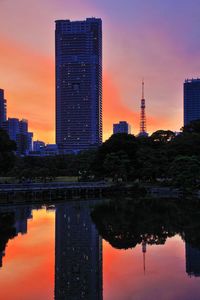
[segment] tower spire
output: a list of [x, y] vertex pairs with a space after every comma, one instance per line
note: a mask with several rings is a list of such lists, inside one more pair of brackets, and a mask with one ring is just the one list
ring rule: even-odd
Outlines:
[[142, 80], [142, 99], [144, 99], [144, 77]]

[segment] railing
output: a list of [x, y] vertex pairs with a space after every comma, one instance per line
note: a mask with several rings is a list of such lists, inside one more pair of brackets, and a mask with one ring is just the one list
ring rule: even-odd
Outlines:
[[14, 191], [43, 190], [66, 189], [92, 189], [105, 188], [109, 186], [106, 182], [73, 182], [69, 183], [63, 182], [55, 183], [51, 182], [53, 183], [29, 183], [9, 184], [0, 184], [0, 192]]

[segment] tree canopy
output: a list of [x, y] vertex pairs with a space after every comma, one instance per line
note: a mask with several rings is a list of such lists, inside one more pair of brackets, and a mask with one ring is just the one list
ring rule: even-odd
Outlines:
[[9, 138], [8, 134], [4, 130], [0, 129], [0, 175], [3, 176], [14, 166], [15, 158], [14, 151], [16, 151], [16, 146], [15, 142], [11, 141]]

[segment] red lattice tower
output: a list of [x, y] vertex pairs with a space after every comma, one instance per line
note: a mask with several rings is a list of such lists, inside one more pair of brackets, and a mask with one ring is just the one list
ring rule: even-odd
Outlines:
[[140, 125], [140, 135], [147, 135], [146, 130], [146, 120], [145, 109], [146, 105], [145, 107], [144, 91], [144, 81], [142, 81], [142, 92], [141, 107]]

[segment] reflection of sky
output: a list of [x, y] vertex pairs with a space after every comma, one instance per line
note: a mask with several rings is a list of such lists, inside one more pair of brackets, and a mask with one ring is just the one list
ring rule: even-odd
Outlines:
[[33, 211], [33, 220], [28, 220], [28, 233], [25, 235], [21, 235], [9, 241], [5, 251], [5, 256], [3, 259], [3, 266], [0, 270], [0, 299], [11, 300], [30, 300], [41, 299], [46, 300], [53, 299], [54, 287], [54, 232], [55, 228], [54, 221], [54, 212], [48, 212], [48, 215], [44, 209], [39, 211]]
[[[103, 241], [103, 288], [104, 296], [103, 300], [151, 300], [155, 299], [164, 300], [195, 300], [200, 299], [200, 290], [199, 286], [200, 278], [189, 277], [186, 272], [185, 244], [179, 236], [168, 239], [165, 245], [153, 246], [147, 245], [146, 260], [146, 273], [144, 276], [143, 267], [143, 255], [141, 245], [125, 251], [112, 248], [107, 242]], [[48, 300], [54, 299], [55, 236], [55, 212], [47, 212], [43, 209], [37, 211], [33, 210], [33, 219], [28, 220], [28, 231], [26, 235], [20, 235], [9, 241], [5, 253], [3, 260], [3, 266], [0, 270], [0, 299], [13, 300], [33, 300], [37, 299]], [[101, 277], [101, 274], [96, 275]]]
[[133, 126], [134, 132], [138, 132], [139, 102], [141, 95], [140, 85], [142, 77], [145, 77], [146, 86], [147, 111], [149, 116], [148, 128], [152, 131], [162, 127], [177, 130], [182, 126], [182, 82], [187, 77], [195, 77], [199, 75], [200, 64], [199, 55], [200, 41], [199, 37], [200, 27], [200, 4], [199, 0], [188, 1], [184, 0], [170, 0], [166, 1], [158, 0], [118, 0], [76, 0], [72, 1], [66, 0], [20, 0], [16, 1], [10, 0], [0, 0], [0, 36], [1, 40], [0, 53], [0, 84], [6, 91], [9, 115], [28, 118], [32, 129], [37, 133], [34, 137], [54, 141], [54, 19], [81, 19], [92, 16], [102, 17], [103, 21], [104, 43], [104, 138], [110, 134], [112, 123], [126, 118]]
[[147, 246], [146, 259], [146, 274], [143, 273], [143, 256], [141, 244], [134, 249], [130, 249], [126, 251], [114, 249], [108, 244], [104, 242], [104, 254], [103, 258], [104, 266], [103, 268], [104, 272], [104, 300], [128, 300], [132, 299], [141, 300], [150, 300], [154, 299], [165, 300], [196, 300], [200, 299], [200, 291], [199, 286], [200, 278], [194, 280], [187, 276], [185, 266], [185, 246], [182, 240], [177, 236], [168, 240], [164, 246]]

